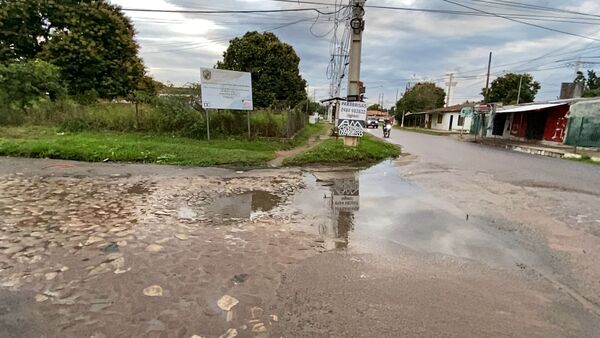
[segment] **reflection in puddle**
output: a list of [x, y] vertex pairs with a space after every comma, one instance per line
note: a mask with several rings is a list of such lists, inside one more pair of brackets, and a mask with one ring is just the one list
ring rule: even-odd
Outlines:
[[368, 247], [374, 250], [384, 250], [398, 246], [428, 253], [438, 253], [482, 261], [494, 266], [515, 267], [515, 260], [529, 262], [537, 260], [530, 252], [520, 248], [515, 240], [481, 220], [473, 219], [467, 221], [465, 213], [451, 203], [437, 198], [402, 178], [399, 173], [399, 169], [388, 161], [360, 172], [317, 172], [306, 178], [307, 189], [297, 194], [290, 205], [304, 216], [304, 221], [334, 242], [327, 248], [341, 248], [354, 244]]
[[235, 195], [220, 197], [214, 200], [206, 209], [206, 214], [211, 216], [218, 215], [231, 218], [250, 218], [254, 212], [267, 211], [271, 210], [281, 202], [281, 198], [268, 192], [256, 190]]

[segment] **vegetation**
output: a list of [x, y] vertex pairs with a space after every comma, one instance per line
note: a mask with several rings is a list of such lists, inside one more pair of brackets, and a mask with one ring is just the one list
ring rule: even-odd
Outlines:
[[149, 80], [145, 79], [144, 65], [138, 55], [138, 46], [135, 41], [133, 25], [118, 7], [105, 0], [61, 1], [30, 0], [26, 1], [3, 1], [0, 7], [0, 63], [13, 63], [39, 59], [59, 67], [61, 75], [71, 95], [97, 95], [101, 98], [127, 97], [137, 90], [148, 89]]
[[358, 147], [354, 148], [344, 146], [342, 140], [330, 139], [315, 147], [294, 157], [288, 159], [284, 161], [285, 165], [291, 166], [313, 164], [335, 164], [344, 163], [356, 165], [369, 164], [400, 155], [400, 148], [397, 146], [378, 139], [369, 135], [367, 135], [360, 140]]
[[4, 110], [13, 109], [25, 114], [30, 107], [41, 99], [45, 99], [54, 100], [62, 98], [66, 95], [66, 89], [60, 77], [59, 71], [58, 67], [43, 61], [33, 60], [35, 61], [29, 61], [4, 65], [0, 64], [0, 105], [4, 106]]
[[13, 156], [51, 158], [96, 162], [103, 161], [117, 161], [205, 166], [221, 165], [230, 166], [262, 166], [275, 157], [275, 151], [287, 149], [305, 143], [309, 138], [323, 132], [323, 125], [316, 125], [305, 128], [294, 140], [271, 140], [221, 139], [208, 141], [161, 134], [131, 132], [127, 133], [111, 132], [61, 132], [58, 128], [46, 127], [0, 127], [0, 156]]
[[414, 112], [419, 112], [443, 107], [445, 102], [446, 95], [444, 90], [436, 86], [435, 83], [427, 82], [422, 83], [418, 83], [403, 94], [402, 98], [397, 102], [395, 110], [397, 114], [396, 118], [400, 120], [403, 113]]
[[255, 107], [264, 108], [269, 107], [282, 108], [295, 106], [307, 98], [305, 89], [306, 83], [299, 73], [299, 64], [300, 60], [293, 48], [289, 45], [280, 41], [278, 37], [270, 32], [260, 33], [255, 31], [246, 33], [243, 37], [231, 40], [228, 49], [224, 52], [223, 61], [218, 62], [216, 68], [223, 69], [252, 72], [253, 99]]
[[600, 79], [597, 75], [594, 70], [587, 70], [587, 79], [584, 75], [583, 72], [579, 71], [575, 80], [575, 82], [583, 83], [583, 97], [600, 97]]
[[519, 103], [526, 103], [533, 102], [538, 91], [541, 88], [539, 82], [535, 81], [532, 75], [525, 73], [521, 74], [509, 73], [492, 81], [489, 91], [486, 94], [485, 87], [482, 91], [482, 95], [484, 96], [485, 102], [501, 102], [504, 104], [516, 104], [519, 96], [519, 85], [521, 85], [520, 96]]

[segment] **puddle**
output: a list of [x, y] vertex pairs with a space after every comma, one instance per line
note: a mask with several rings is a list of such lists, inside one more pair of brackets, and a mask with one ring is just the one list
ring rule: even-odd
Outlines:
[[519, 247], [518, 243], [507, 235], [484, 221], [472, 218], [468, 221], [465, 213], [454, 205], [432, 195], [400, 176], [399, 169], [388, 161], [360, 172], [317, 172], [307, 176], [305, 182], [308, 188], [295, 195], [289, 206], [296, 215], [301, 214], [304, 218], [303, 222], [319, 233], [329, 238], [328, 248], [363, 247], [376, 251], [391, 249], [397, 245], [416, 251], [456, 256], [485, 262], [490, 265], [515, 268], [515, 262], [537, 262], [536, 257], [530, 252]]
[[261, 211], [265, 212], [270, 210], [277, 206], [281, 201], [281, 197], [278, 196], [265, 191], [256, 190], [235, 195], [220, 197], [216, 199], [209, 205], [205, 211], [207, 215], [218, 215], [231, 218], [250, 218], [252, 214]]

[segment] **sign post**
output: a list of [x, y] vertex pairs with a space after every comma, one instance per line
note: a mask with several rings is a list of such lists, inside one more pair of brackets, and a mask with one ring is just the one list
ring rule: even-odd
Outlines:
[[344, 144], [348, 146], [356, 146], [358, 138], [362, 137], [364, 133], [363, 130], [366, 124], [367, 114], [367, 103], [358, 101], [347, 101], [345, 102], [340, 102], [339, 106], [339, 110], [337, 114], [337, 121], [338, 135], [344, 137]]
[[250, 113], [253, 109], [252, 86], [251, 73], [207, 68], [201, 68], [201, 85], [202, 107], [206, 111], [207, 123], [207, 138], [210, 139], [209, 113], [209, 109], [246, 110], [248, 122], [248, 135], [251, 136], [250, 121]]

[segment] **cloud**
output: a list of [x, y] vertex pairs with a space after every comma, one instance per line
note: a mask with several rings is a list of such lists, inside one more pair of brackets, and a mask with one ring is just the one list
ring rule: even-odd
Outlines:
[[[501, 75], [503, 71], [529, 70], [542, 85], [540, 99], [552, 99], [557, 95], [561, 82], [572, 80], [574, 70], [564, 62], [554, 62], [566, 58], [574, 58], [600, 45], [599, 43], [509, 21], [501, 18], [427, 13], [384, 9], [366, 8], [366, 29], [364, 36], [361, 77], [367, 86], [367, 95], [373, 103], [383, 93], [386, 106], [394, 105], [397, 90], [401, 95], [408, 82], [432, 80], [444, 89], [448, 72], [454, 72], [457, 85], [453, 90], [451, 103], [480, 99], [481, 88], [485, 86], [485, 71], [489, 51], [493, 51], [493, 76]], [[317, 36], [328, 33], [333, 27], [331, 17], [308, 12], [212, 15], [125, 12], [132, 18], [138, 33], [137, 39], [141, 46], [141, 54], [151, 74], [161, 81], [169, 81], [176, 84], [198, 81], [200, 67], [211, 66], [221, 59], [230, 39], [251, 30], [271, 30], [285, 42], [293, 46], [301, 59], [301, 72], [319, 99], [328, 97], [329, 82], [326, 71], [330, 58], [330, 34], [322, 38]], [[125, 8], [220, 10], [227, 9], [246, 9], [303, 8], [316, 6], [260, 0], [226, 0], [207, 2], [196, 2], [192, 0], [111, 0]], [[437, 0], [370, 0], [367, 5], [471, 11]], [[566, 0], [530, 0], [526, 3], [588, 13], [600, 13], [600, 2], [593, 0], [582, 1]], [[582, 17], [575, 14], [532, 10], [506, 5], [501, 6], [472, 1], [469, 6], [500, 13]], [[589, 36], [600, 36], [595, 26], [532, 20], [528, 18], [528, 22]], [[324, 11], [334, 10], [333, 6], [317, 6]], [[333, 0], [316, 0], [320, 2], [333, 2]]]

